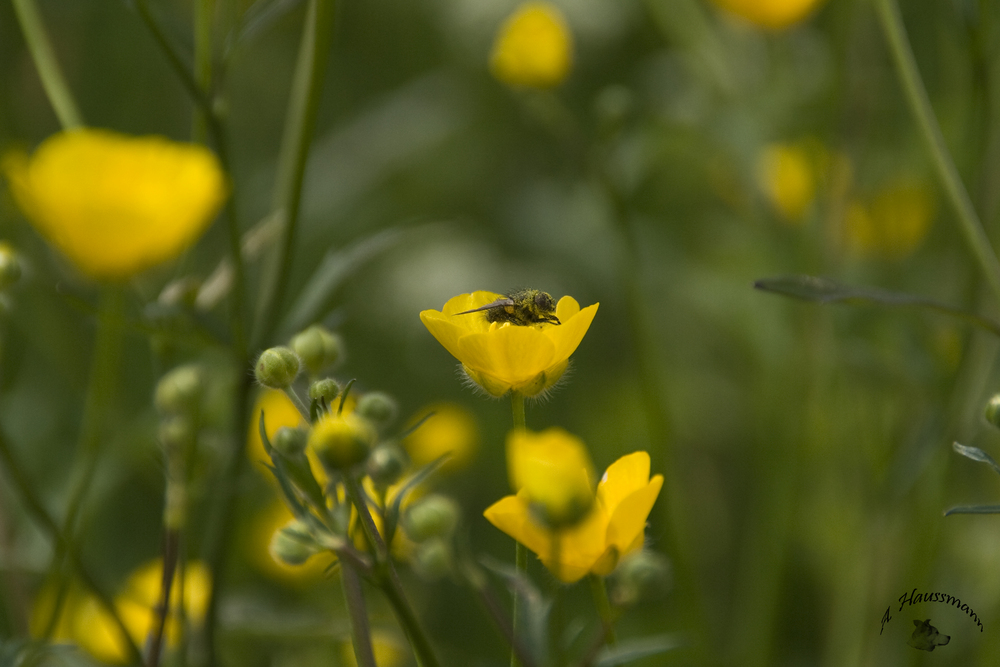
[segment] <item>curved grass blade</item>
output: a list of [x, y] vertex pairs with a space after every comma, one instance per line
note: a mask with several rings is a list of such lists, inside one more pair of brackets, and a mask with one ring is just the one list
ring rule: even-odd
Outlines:
[[952, 508], [944, 512], [944, 516], [948, 516], [956, 514], [1000, 514], [1000, 505], [982, 505], [980, 506], [960, 506]]
[[1000, 336], [1000, 323], [978, 315], [934, 300], [914, 295], [871, 287], [855, 287], [847, 286], [825, 278], [802, 275], [763, 278], [753, 283], [756, 289], [781, 295], [824, 304], [833, 304], [844, 303], [854, 305], [870, 304], [897, 307], [913, 307], [924, 308], [960, 319]]
[[638, 659], [661, 654], [680, 647], [684, 645], [684, 640], [677, 635], [664, 634], [621, 642], [616, 646], [607, 648], [601, 652], [594, 663], [594, 667], [613, 667], [619, 665], [624, 665]]
[[985, 463], [989, 465], [1000, 475], [1000, 467], [993, 458], [979, 448], [962, 445], [957, 442], [953, 442], [953, 449], [959, 454], [978, 462]]

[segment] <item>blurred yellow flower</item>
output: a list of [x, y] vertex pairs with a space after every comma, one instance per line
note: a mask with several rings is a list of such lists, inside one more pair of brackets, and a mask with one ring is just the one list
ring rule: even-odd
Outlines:
[[120, 281], [150, 267], [176, 257], [197, 240], [211, 222], [227, 195], [226, 178], [215, 156], [203, 146], [174, 142], [160, 136], [132, 137], [98, 129], [79, 129], [57, 133], [42, 143], [31, 157], [22, 152], [5, 155], [2, 165], [18, 205], [40, 233], [84, 273], [99, 280]]
[[713, 0], [717, 6], [743, 18], [760, 27], [771, 29], [782, 29], [790, 26], [804, 19], [824, 1], [822, 0]]
[[551, 88], [561, 83], [567, 76], [572, 63], [572, 36], [562, 12], [555, 5], [545, 2], [527, 2], [522, 4], [503, 23], [496, 35], [490, 58], [491, 71], [501, 82], [514, 87]]
[[508, 434], [506, 446], [508, 471], [512, 488], [517, 492], [524, 492], [524, 496], [549, 525], [560, 526], [575, 523], [587, 513], [594, 501], [595, 472], [590, 456], [582, 440], [560, 428], [554, 427], [538, 433], [516, 428]]
[[785, 221], [796, 226], [804, 223], [808, 212], [816, 196], [817, 186], [816, 162], [812, 151], [804, 144], [770, 144], [762, 149], [757, 160], [757, 176], [760, 187], [767, 199]]
[[562, 376], [568, 365], [569, 356], [574, 352], [589, 328], [600, 304], [594, 304], [581, 310], [575, 298], [564, 296], [557, 304], [556, 315], [561, 325], [545, 323], [527, 326], [488, 322], [483, 313], [457, 314], [492, 303], [501, 296], [492, 292], [478, 291], [453, 297], [443, 306], [443, 311], [427, 310], [420, 313], [421, 320], [433, 336], [459, 361], [469, 379], [492, 396], [499, 397], [512, 390], [529, 397], [540, 394], [553, 386]]
[[[71, 641], [100, 661], [113, 664], [127, 664], [129, 660], [127, 645], [111, 615], [103, 608], [96, 598], [71, 588], [53, 639]], [[155, 560], [145, 564], [131, 574], [122, 593], [115, 598], [114, 604], [133, 641], [143, 647], [150, 632], [155, 626], [162, 579], [162, 560]], [[202, 562], [192, 561], [186, 567], [184, 593], [184, 611], [188, 622], [197, 626], [203, 621], [206, 613], [211, 580], [208, 569]], [[180, 627], [177, 615], [180, 608], [180, 580], [175, 576], [171, 595], [170, 612], [165, 629], [165, 646], [175, 646], [180, 637]], [[40, 636], [53, 600], [53, 590], [45, 587], [36, 600], [32, 616], [32, 635]]]
[[[646, 520], [662, 486], [662, 475], [649, 478], [649, 454], [640, 451], [624, 456], [609, 467], [598, 485], [596, 499], [589, 513], [575, 526], [556, 532], [543, 525], [533, 514], [526, 489], [522, 489], [516, 496], [507, 496], [488, 508], [483, 514], [492, 524], [537, 554], [548, 569], [564, 582], [571, 583], [590, 573], [605, 576], [612, 572], [622, 557], [643, 547]], [[558, 563], [552, 561], [553, 539], [558, 536]]]
[[878, 193], [869, 205], [857, 200], [850, 203], [847, 209], [844, 224], [845, 240], [848, 248], [859, 255], [898, 259], [908, 256], [917, 249], [928, 233], [936, 211], [934, 198], [927, 188], [913, 183], [900, 183], [890, 186]]
[[[371, 632], [372, 649], [377, 667], [400, 667], [408, 663], [408, 658], [411, 653], [404, 642], [395, 633], [375, 627]], [[358, 667], [352, 644], [349, 642], [342, 645], [341, 662], [345, 667]]]
[[295, 518], [282, 499], [275, 499], [268, 507], [256, 515], [247, 543], [249, 559], [258, 570], [271, 578], [287, 584], [296, 584], [307, 585], [320, 579], [333, 560], [332, 556], [323, 555], [310, 558], [302, 565], [290, 565], [273, 557], [270, 548], [271, 541], [275, 533]]
[[467, 466], [474, 456], [479, 444], [480, 436], [475, 418], [467, 409], [454, 403], [436, 403], [422, 408], [411, 421], [411, 426], [419, 417], [434, 412], [433, 416], [426, 420], [413, 432], [404, 438], [402, 443], [414, 466], [419, 467], [426, 465], [446, 454], [450, 455], [442, 466], [442, 470], [455, 470]]

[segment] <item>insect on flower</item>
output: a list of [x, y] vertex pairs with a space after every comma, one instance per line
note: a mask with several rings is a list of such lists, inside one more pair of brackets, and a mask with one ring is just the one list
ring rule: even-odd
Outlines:
[[478, 308], [461, 312], [455, 315], [467, 314], [486, 310], [486, 320], [491, 323], [509, 323], [514, 325], [523, 326], [545, 323], [560, 325], [561, 323], [555, 315], [556, 303], [549, 293], [535, 289], [520, 289], [512, 292], [504, 297]]

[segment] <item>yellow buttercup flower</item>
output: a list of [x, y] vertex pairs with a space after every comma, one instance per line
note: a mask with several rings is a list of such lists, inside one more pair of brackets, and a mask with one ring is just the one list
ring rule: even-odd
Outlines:
[[512, 430], [507, 438], [507, 464], [512, 488], [517, 492], [521, 491], [540, 517], [551, 526], [562, 526], [575, 523], [588, 512], [594, 501], [595, 474], [590, 456], [582, 440], [557, 427], [538, 433], [520, 429]]
[[723, 9], [741, 17], [758, 26], [771, 29], [782, 29], [790, 26], [806, 18], [824, 0], [714, 0], [715, 4]]
[[[472, 459], [479, 444], [480, 436], [475, 418], [465, 407], [452, 403], [436, 403], [423, 408], [417, 413], [418, 417], [434, 412], [433, 416], [426, 420], [413, 432], [404, 438], [402, 443], [414, 466], [419, 468], [436, 460], [446, 454], [450, 455], [443, 464], [442, 470], [455, 470], [466, 466]], [[417, 422], [415, 417], [410, 424]]]
[[5, 156], [2, 165], [18, 205], [40, 233], [82, 272], [98, 280], [119, 281], [177, 256], [197, 240], [211, 222], [228, 194], [227, 181], [216, 157], [203, 146], [175, 142], [158, 136], [132, 137], [99, 129], [79, 129], [57, 133], [42, 143], [31, 157], [22, 152]]
[[508, 85], [516, 87], [549, 88], [556, 86], [565, 79], [571, 67], [573, 46], [571, 34], [563, 14], [555, 5], [545, 2], [528, 2], [519, 6], [517, 10], [507, 18], [497, 33], [490, 58], [491, 70], [496, 78]]
[[[140, 567], [130, 575], [123, 593], [115, 597], [114, 604], [133, 641], [143, 647], [150, 632], [155, 626], [162, 579], [162, 560], [154, 560]], [[125, 642], [112, 618], [95, 598], [89, 597], [75, 607], [72, 619], [72, 637], [77, 644], [95, 658], [106, 663], [128, 664], [129, 656]], [[207, 566], [194, 560], [185, 567], [184, 610], [187, 622], [197, 625], [203, 622], [207, 609], [211, 578]], [[179, 580], [175, 574], [171, 595], [170, 611], [164, 633], [166, 647], [175, 647], [180, 636], [180, 628], [177, 616], [181, 606]]]
[[540, 323], [536, 325], [520, 326], [507, 323], [489, 323], [483, 313], [457, 314], [487, 305], [502, 296], [491, 292], [478, 291], [453, 297], [443, 306], [443, 311], [427, 310], [420, 313], [421, 320], [433, 336], [459, 361], [469, 379], [492, 396], [499, 397], [512, 390], [529, 397], [538, 395], [550, 388], [561, 378], [567, 367], [569, 359], [587, 332], [600, 304], [594, 304], [582, 309], [574, 298], [565, 295], [556, 305], [556, 316], [561, 324]]
[[795, 225], [802, 225], [815, 198], [817, 189], [817, 176], [814, 155], [804, 144], [771, 144], [762, 149], [757, 160], [757, 175], [760, 186], [765, 196], [785, 221]]
[[919, 184], [899, 182], [890, 186], [878, 193], [869, 204], [858, 200], [850, 203], [845, 216], [844, 229], [848, 248], [855, 253], [864, 256], [876, 256], [892, 259], [899, 259], [910, 255], [917, 249], [928, 233], [935, 213], [935, 202], [930, 192]]
[[[483, 514], [492, 524], [537, 554], [548, 569], [564, 582], [571, 584], [589, 573], [605, 576], [613, 571], [622, 557], [643, 547], [646, 520], [662, 486], [662, 475], [649, 477], [650, 460], [648, 454], [640, 451], [622, 457], [608, 468], [598, 485], [595, 500], [589, 513], [576, 525], [559, 531], [552, 530], [539, 521], [532, 512], [527, 490], [522, 488], [517, 495], [505, 497], [487, 509]], [[558, 562], [552, 562], [553, 539], [558, 539]]]

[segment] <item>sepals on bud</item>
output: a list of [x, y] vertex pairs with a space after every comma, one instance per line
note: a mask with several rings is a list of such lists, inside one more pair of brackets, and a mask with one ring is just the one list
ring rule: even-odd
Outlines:
[[310, 386], [309, 391], [309, 396], [312, 401], [326, 400], [327, 404], [331, 404], [340, 395], [341, 389], [338, 383], [333, 378], [327, 378], [313, 382]]
[[366, 463], [366, 472], [376, 486], [384, 489], [398, 481], [403, 475], [410, 463], [409, 457], [403, 449], [395, 442], [386, 442], [373, 449]]
[[621, 607], [631, 606], [657, 591], [662, 591], [668, 588], [671, 574], [670, 562], [659, 553], [643, 549], [623, 559], [614, 574], [611, 595], [614, 605]]
[[364, 461], [368, 456], [377, 436], [375, 428], [366, 420], [354, 414], [354, 413], [343, 415], [326, 415], [315, 424], [310, 435], [308, 443], [324, 466], [330, 471], [342, 471]]
[[195, 413], [199, 408], [203, 390], [202, 372], [199, 366], [192, 364], [177, 367], [163, 376], [157, 385], [154, 398], [154, 402], [158, 411], [167, 415], [189, 415]]
[[296, 519], [287, 524], [275, 533], [270, 544], [270, 553], [275, 560], [293, 566], [302, 565], [313, 555], [320, 552], [322, 548], [316, 541], [306, 524]]
[[404, 517], [404, 528], [411, 539], [417, 542], [421, 542], [434, 538], [447, 538], [451, 536], [457, 525], [460, 515], [460, 510], [455, 501], [448, 497], [440, 494], [431, 494], [421, 499], [411, 506]]
[[280, 427], [271, 440], [271, 445], [279, 454], [288, 459], [295, 459], [303, 455], [307, 445], [308, 440], [308, 436], [303, 430], [296, 428], [284, 427]]
[[314, 376], [335, 365], [342, 359], [344, 347], [340, 337], [320, 325], [312, 325], [298, 334], [291, 340], [290, 347], [301, 359], [303, 364], [310, 375]]
[[421, 544], [417, 549], [412, 562], [414, 568], [420, 576], [429, 581], [437, 581], [452, 571], [453, 563], [452, 551], [448, 542], [441, 538], [432, 538]]
[[394, 420], [398, 412], [398, 407], [395, 399], [383, 392], [369, 392], [360, 397], [355, 408], [355, 412], [379, 427], [384, 427]]
[[286, 347], [276, 347], [265, 350], [259, 357], [255, 367], [255, 378], [263, 386], [275, 389], [284, 389], [291, 385], [300, 372], [300, 361], [296, 353]]

